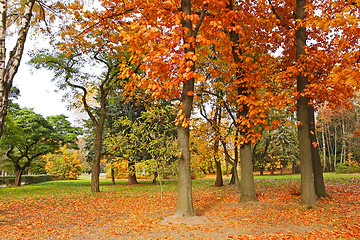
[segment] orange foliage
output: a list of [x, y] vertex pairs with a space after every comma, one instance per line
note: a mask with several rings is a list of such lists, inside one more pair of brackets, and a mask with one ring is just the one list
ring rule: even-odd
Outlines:
[[194, 185], [194, 206], [197, 214], [207, 218], [207, 221], [197, 225], [191, 225], [160, 224], [164, 216], [169, 215], [175, 212], [176, 195], [174, 190], [165, 191], [162, 199], [159, 191], [149, 191], [151, 186], [141, 184], [137, 186], [120, 185], [110, 186], [108, 191], [100, 195], [92, 195], [74, 188], [72, 193], [68, 193], [54, 198], [42, 195], [42, 191], [49, 191], [48, 186], [43, 190], [38, 186], [36, 195], [12, 201], [0, 201], [0, 239], [7, 239], [154, 239], [356, 239], [360, 238], [360, 190], [360, 178], [346, 179], [333, 179], [326, 184], [332, 199], [320, 200], [317, 207], [308, 210], [299, 206], [300, 200], [300, 180], [281, 180], [271, 179], [257, 180], [257, 190], [260, 202], [255, 204], [239, 204], [238, 199], [238, 189], [234, 186], [226, 186], [222, 188], [218, 188], [208, 185]]
[[[180, 8], [180, 1], [118, 1], [101, 0], [102, 8], [90, 11], [84, 11], [79, 3], [72, 4], [70, 8], [76, 21], [62, 36], [69, 36], [71, 40], [61, 47], [65, 51], [77, 47], [86, 48], [94, 44], [99, 46], [99, 50], [108, 52], [115, 55], [126, 50], [132, 55], [130, 62], [140, 66], [143, 74], [135, 74], [128, 64], [124, 64], [119, 78], [131, 78], [124, 89], [144, 88], [155, 97], [167, 99], [180, 98], [182, 84], [193, 78], [196, 82], [205, 81], [205, 76], [195, 70], [194, 66], [201, 55], [207, 55], [207, 48], [201, 46], [214, 46], [217, 59], [228, 64], [225, 73], [218, 69], [213, 69], [208, 73], [215, 77], [220, 73], [225, 75], [226, 89], [229, 101], [237, 104], [239, 112], [246, 106], [249, 110], [247, 115], [239, 117], [239, 124], [247, 135], [245, 141], [257, 139], [261, 135], [254, 130], [259, 127], [270, 129], [273, 125], [267, 118], [269, 110], [273, 108], [278, 109], [290, 107], [294, 110], [294, 103], [297, 98], [295, 77], [301, 70], [308, 78], [310, 83], [305, 93], [313, 99], [315, 104], [329, 102], [335, 105], [349, 105], [347, 100], [354, 96], [360, 85], [359, 58], [359, 52], [357, 48], [358, 30], [359, 6], [346, 0], [335, 1], [318, 1], [307, 5], [308, 17], [305, 22], [295, 21], [293, 13], [295, 8], [295, 1], [255, 1], [242, 4], [234, 2], [234, 10], [228, 10], [228, 1], [218, 0], [214, 1], [202, 0], [192, 1], [192, 13], [185, 14]], [[308, 26], [308, 45], [305, 56], [295, 64], [295, 31], [298, 26]], [[236, 47], [240, 60], [237, 64], [233, 62], [232, 44], [229, 34], [230, 30], [237, 33], [240, 38]], [[87, 42], [85, 38], [88, 33], [104, 37], [93, 42]], [[247, 95], [238, 95], [237, 90], [239, 86], [247, 88]], [[192, 27], [188, 28], [182, 23], [191, 19]], [[239, 68], [242, 73], [241, 78], [233, 78]], [[184, 127], [188, 126], [185, 117], [181, 122]], [[186, 93], [193, 97], [192, 90]], [[338, 30], [343, 34], [333, 34]], [[187, 50], [195, 48], [195, 53]]]

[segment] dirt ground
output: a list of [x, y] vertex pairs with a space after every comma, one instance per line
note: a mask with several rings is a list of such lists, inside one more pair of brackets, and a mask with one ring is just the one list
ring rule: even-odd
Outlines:
[[176, 211], [176, 193], [166, 193], [162, 196], [158, 193], [146, 191], [127, 196], [118, 193], [108, 192], [92, 195], [69, 195], [59, 198], [30, 198], [14, 202], [0, 203], [0, 239], [140, 239], [360, 239], [360, 179], [352, 179], [344, 182], [327, 182], [326, 187], [332, 199], [320, 200], [316, 206], [309, 209], [300, 205], [299, 186], [296, 182], [281, 183], [274, 180], [262, 183], [257, 189], [259, 202], [253, 203], [239, 203], [239, 193], [236, 187], [228, 186], [217, 188], [210, 186], [206, 189], [194, 190], [194, 206], [197, 217], [186, 219], [175, 219], [170, 217]]

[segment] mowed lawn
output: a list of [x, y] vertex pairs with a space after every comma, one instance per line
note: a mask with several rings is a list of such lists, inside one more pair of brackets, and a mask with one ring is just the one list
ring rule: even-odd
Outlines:
[[[126, 181], [117, 181], [115, 186], [108, 180], [101, 181], [101, 193], [90, 193], [90, 180], [56, 181], [18, 187], [0, 188], [0, 239], [191, 239], [360, 239], [360, 174], [343, 175], [337, 174], [325, 174], [327, 191], [333, 198], [320, 200], [316, 207], [308, 208], [300, 205], [300, 175], [284, 176], [256, 176], [256, 185], [259, 202], [255, 203], [239, 203], [239, 191], [236, 186], [213, 187], [214, 179], [210, 178], [193, 180], [193, 195], [195, 212], [203, 220], [194, 224], [174, 224], [163, 222], [164, 218], [175, 213], [177, 196], [176, 181], [165, 181], [160, 185], [153, 184], [149, 181], [141, 180], [139, 185], [128, 186]], [[225, 179], [225, 184], [230, 180]]]

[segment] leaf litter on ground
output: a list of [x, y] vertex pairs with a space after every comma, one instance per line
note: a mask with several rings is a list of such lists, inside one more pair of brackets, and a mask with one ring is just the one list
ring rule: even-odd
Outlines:
[[[360, 177], [341, 179], [326, 179], [327, 190], [332, 198], [319, 200], [315, 207], [307, 208], [300, 205], [300, 179], [256, 179], [257, 192], [259, 201], [255, 203], [239, 203], [240, 196], [237, 186], [227, 185], [220, 188], [213, 186], [214, 179], [195, 180], [193, 195], [195, 213], [207, 220], [196, 224], [182, 224], [164, 223], [164, 218], [175, 214], [177, 197], [175, 183], [171, 182], [166, 185], [161, 197], [160, 187], [146, 182], [138, 185], [131, 186], [121, 183], [113, 186], [105, 185], [102, 192], [92, 194], [86, 185], [76, 185], [74, 180], [72, 187], [62, 188], [61, 183], [51, 186], [44, 184], [11, 189], [1, 189], [0, 194], [7, 194], [7, 197], [0, 197], [0, 239], [356, 239], [360, 238]], [[62, 191], [56, 192], [57, 187]], [[27, 190], [27, 194], [20, 193]]]

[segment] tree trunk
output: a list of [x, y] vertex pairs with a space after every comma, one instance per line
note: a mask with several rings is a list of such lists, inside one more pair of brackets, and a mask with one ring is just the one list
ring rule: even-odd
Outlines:
[[7, 114], [8, 100], [14, 77], [18, 70], [23, 53], [24, 47], [28, 32], [32, 15], [32, 11], [35, 0], [29, 0], [25, 2], [23, 15], [21, 17], [22, 21], [18, 33], [18, 37], [15, 46], [9, 55], [8, 63], [5, 65], [6, 57], [5, 41], [7, 24], [6, 20], [7, 2], [6, 0], [0, 0], [0, 12], [1, 16], [0, 27], [0, 138], [2, 137], [5, 120]]
[[346, 159], [346, 151], [345, 136], [345, 124], [344, 120], [341, 120], [342, 128], [342, 144], [341, 159], [341, 163], [345, 163]]
[[[175, 215], [181, 217], [190, 217], [195, 215], [193, 207], [192, 192], [192, 187], [190, 165], [190, 157], [189, 134], [189, 127], [185, 128], [181, 126], [178, 129], [178, 141], [179, 147], [181, 151], [181, 156], [178, 163], [179, 170], [178, 183], [178, 195], [177, 210]], [[184, 108], [190, 106], [184, 104]], [[186, 83], [184, 87], [188, 84]]]
[[[156, 184], [156, 180], [158, 176], [158, 172], [156, 172], [158, 171], [154, 172], [154, 177], [152, 183], [155, 184]], [[158, 167], [157, 166], [157, 168], [158, 168]]]
[[220, 187], [224, 186], [223, 181], [222, 174], [221, 163], [218, 158], [218, 160], [215, 160], [216, 170], [216, 178], [215, 185], [216, 187]]
[[226, 170], [226, 176], [229, 177], [229, 165], [228, 161], [225, 162]]
[[241, 188], [238, 174], [238, 170], [239, 154], [238, 146], [236, 146], [237, 144], [237, 134], [238, 134], [236, 130], [235, 144], [234, 153], [234, 164], [232, 170], [232, 175], [231, 179], [229, 183], [229, 185], [231, 185], [235, 184], [238, 188], [240, 191], [240, 187]]
[[334, 141], [334, 166], [336, 172], [337, 157], [337, 126], [333, 126], [335, 127], [334, 138], [335, 138]]
[[[311, 148], [312, 160], [314, 178], [315, 190], [317, 197], [321, 198], [325, 198], [329, 197], [329, 196], [326, 191], [325, 187], [321, 162], [319, 151], [319, 144], [315, 145], [311, 144]], [[315, 115], [313, 106], [309, 106], [309, 116], [311, 135], [310, 133], [311, 142], [314, 143], [318, 143], [317, 138], [315, 133], [316, 129], [315, 124]]]
[[115, 171], [113, 167], [111, 167], [111, 175], [112, 185], [113, 185], [117, 184], [115, 182]]
[[[255, 188], [254, 183], [252, 162], [251, 151], [251, 143], [244, 143], [243, 146], [240, 146], [240, 153], [241, 175], [241, 195], [240, 202], [252, 201], [256, 200]], [[243, 51], [236, 46], [239, 44], [239, 34], [232, 30], [231, 29], [230, 34], [231, 43], [233, 43], [232, 49], [233, 59], [236, 64], [242, 63], [240, 57]], [[238, 87], [238, 96], [248, 96], [248, 89], [245, 83], [241, 83]], [[248, 106], [243, 104], [242, 109], [237, 115], [238, 118], [242, 117], [246, 118], [248, 111]], [[245, 73], [243, 71], [239, 66], [236, 73], [236, 77], [239, 81], [243, 78]], [[233, 4], [232, 0], [230, 0], [227, 6], [228, 10], [233, 10]]]
[[3, 128], [7, 111], [8, 100], [9, 94], [10, 91], [7, 83], [4, 78], [5, 77], [5, 73], [6, 49], [5, 41], [6, 35], [7, 23], [6, 19], [7, 15], [7, 0], [1, 0], [0, 3], [1, 24], [0, 29], [0, 78], [1, 82], [0, 89], [0, 139], [1, 137], [3, 132]]
[[92, 165], [91, 185], [91, 192], [100, 192], [99, 184], [100, 168], [101, 155], [102, 147], [102, 127], [98, 126], [100, 125], [98, 123], [96, 129], [95, 144], [94, 148], [95, 154]]
[[128, 164], [128, 172], [129, 170], [128, 177], [128, 183], [129, 185], [133, 185], [138, 183], [137, 180], [136, 175], [135, 162], [133, 161], [129, 161]]
[[216, 108], [217, 108], [216, 111], [213, 122], [214, 126], [215, 133], [214, 146], [214, 158], [216, 169], [216, 175], [215, 186], [218, 187], [222, 187], [223, 185], [223, 180], [222, 173], [221, 164], [219, 156], [220, 133], [221, 115], [221, 102], [218, 102]]
[[[309, 98], [302, 95], [308, 83], [308, 79], [302, 74], [304, 73], [299, 73], [297, 77], [297, 89], [299, 96], [297, 103], [298, 136], [299, 142], [300, 159], [301, 177], [301, 198], [302, 204], [306, 205], [311, 206], [316, 204], [316, 199], [313, 175], [312, 157], [309, 120]], [[306, 45], [306, 27], [296, 27], [296, 58], [298, 62], [303, 54], [304, 56], [304, 48]], [[296, 0], [296, 18], [300, 20], [304, 19], [306, 15], [305, 10], [306, 0]]]
[[92, 167], [91, 184], [91, 192], [100, 192], [99, 184], [100, 168], [100, 164], [102, 152], [102, 142], [103, 128], [106, 117], [106, 93], [105, 95], [102, 88], [100, 91], [101, 96], [100, 105], [100, 118], [98, 122], [93, 118], [92, 119], [93, 124], [95, 128], [95, 144], [94, 148], [95, 154]]
[[15, 186], [21, 186], [21, 180], [24, 169], [25, 168], [17, 167], [15, 169]]
[[325, 125], [325, 137], [327, 144], [326, 143], [328, 153], [329, 165], [330, 171], [333, 171], [333, 168], [331, 154], [331, 142], [330, 135], [329, 126], [327, 125]]
[[242, 202], [246, 202], [257, 201], [257, 197], [256, 197], [254, 181], [253, 171], [253, 167], [251, 153], [252, 153], [251, 149], [251, 145], [252, 144], [248, 143], [246, 144], [242, 144], [244, 145], [240, 148], [240, 152], [241, 174], [241, 196], [240, 201]]
[[[194, 87], [195, 79], [192, 77], [184, 81], [181, 96], [181, 101], [183, 109], [184, 119], [184, 123], [180, 123], [178, 126], [178, 146], [181, 152], [181, 156], [178, 162], [179, 171], [178, 178], [178, 195], [177, 210], [175, 216], [178, 217], [190, 217], [195, 216], [193, 206], [190, 161], [190, 130], [188, 125], [190, 120], [193, 104], [193, 95], [189, 93], [194, 92]], [[195, 29], [193, 28], [193, 24], [189, 16], [191, 15], [191, 0], [181, 0], [181, 11], [189, 18], [182, 18], [181, 24], [187, 31], [185, 34], [192, 38], [183, 38], [183, 42], [187, 45], [184, 49], [184, 54], [190, 53], [190, 55], [195, 55], [195, 51], [193, 39], [195, 40], [205, 13], [205, 8], [202, 12], [199, 20]], [[191, 64], [191, 72], [195, 72], [195, 61], [191, 58], [187, 58], [186, 61]]]
[[325, 173], [326, 169], [326, 150], [325, 135], [325, 131], [324, 133], [325, 129], [323, 124], [322, 129], [322, 134], [323, 150], [322, 148], [323, 154], [323, 170]]

